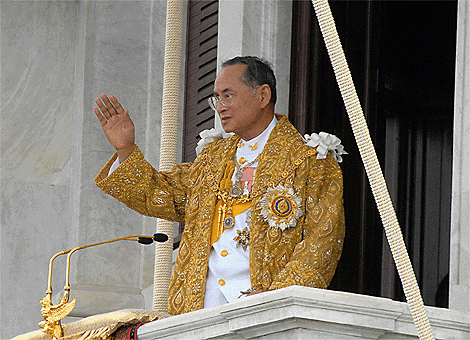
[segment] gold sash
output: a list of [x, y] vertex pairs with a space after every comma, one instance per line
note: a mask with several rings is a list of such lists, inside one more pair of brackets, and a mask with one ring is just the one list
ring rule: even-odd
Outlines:
[[[212, 222], [211, 235], [211, 246], [215, 243], [222, 234], [226, 228], [224, 228], [224, 221], [226, 217], [230, 217], [234, 218], [239, 214], [245, 211], [251, 207], [251, 199], [242, 203], [234, 204], [235, 202], [233, 200], [229, 199], [226, 201], [220, 198], [219, 198], [217, 202], [215, 207], [215, 211]], [[235, 167], [234, 163], [232, 160], [227, 163], [224, 173], [224, 175], [219, 184], [220, 191], [228, 191], [232, 185], [232, 180], [231, 180]]]

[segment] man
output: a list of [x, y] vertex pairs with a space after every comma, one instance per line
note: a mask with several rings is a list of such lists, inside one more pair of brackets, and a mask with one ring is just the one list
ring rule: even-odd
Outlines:
[[171, 281], [169, 299], [169, 314], [179, 314], [232, 301], [243, 292], [247, 295], [294, 285], [326, 288], [333, 276], [342, 248], [344, 233], [344, 218], [342, 202], [342, 175], [338, 164], [331, 155], [309, 146], [284, 115], [275, 115], [276, 83], [273, 71], [268, 63], [255, 57], [237, 57], [224, 63], [215, 83], [213, 96], [209, 101], [212, 108], [218, 112], [224, 130], [235, 135], [214, 142], [205, 147], [193, 163], [178, 164], [170, 172], [158, 172], [147, 162], [134, 142], [134, 127], [128, 113], [115, 97], [103, 95], [96, 100], [98, 107], [95, 112], [109, 141], [116, 149], [116, 153], [98, 175], [95, 181], [100, 188], [142, 214], [186, 223]]

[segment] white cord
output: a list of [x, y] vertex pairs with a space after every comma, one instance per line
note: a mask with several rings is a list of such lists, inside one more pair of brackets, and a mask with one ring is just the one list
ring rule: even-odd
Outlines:
[[[177, 158], [177, 151], [178, 121], [180, 102], [180, 90], [182, 70], [182, 52], [184, 13], [184, 0], [167, 0], [167, 7], [166, 30], [165, 50], [162, 113], [160, 157], [160, 171], [168, 171], [176, 164]], [[173, 223], [162, 219], [158, 219], [157, 224], [157, 232], [167, 234], [169, 238], [165, 243], [156, 245], [155, 256], [154, 278], [153, 309], [162, 312], [168, 312], [168, 293], [171, 275], [171, 266], [173, 247]]]
[[352, 128], [381, 218], [392, 253], [412, 315], [420, 339], [434, 339], [430, 323], [425, 312], [422, 298], [406, 248], [403, 237], [377, 157], [362, 109], [355, 88], [329, 5], [327, 0], [312, 0], [315, 11], [336, 78], [351, 124]]

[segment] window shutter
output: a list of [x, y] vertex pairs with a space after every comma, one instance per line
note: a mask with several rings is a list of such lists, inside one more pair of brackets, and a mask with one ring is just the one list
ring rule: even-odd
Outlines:
[[184, 129], [183, 140], [183, 161], [188, 162], [192, 162], [196, 158], [195, 148], [199, 139], [199, 133], [203, 130], [212, 128], [214, 125], [214, 113], [208, 106], [207, 100], [212, 94], [214, 81], [216, 77], [217, 63], [218, 12], [218, 1], [205, 1], [189, 1], [188, 16], [189, 21], [188, 26], [187, 59], [185, 98]]

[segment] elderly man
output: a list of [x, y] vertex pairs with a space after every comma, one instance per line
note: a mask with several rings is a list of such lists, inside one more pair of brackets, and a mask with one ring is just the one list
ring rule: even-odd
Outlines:
[[170, 314], [178, 314], [231, 302], [243, 294], [248, 295], [293, 285], [326, 288], [331, 280], [341, 253], [344, 234], [344, 217], [342, 201], [342, 175], [338, 163], [328, 150], [307, 142], [289, 122], [286, 116], [275, 114], [276, 82], [271, 66], [257, 57], [238, 57], [225, 62], [215, 82], [214, 96], [209, 99], [210, 106], [218, 112], [224, 131], [235, 133], [230, 137], [214, 141], [205, 147], [193, 163], [178, 164], [170, 172], [159, 172], [148, 163], [134, 142], [134, 126], [127, 112], [115, 97], [103, 95], [96, 100], [95, 112], [109, 141], [116, 149], [116, 153], [100, 172], [95, 181], [101, 189], [142, 214], [185, 223], [184, 229], [171, 282], [168, 306]]

